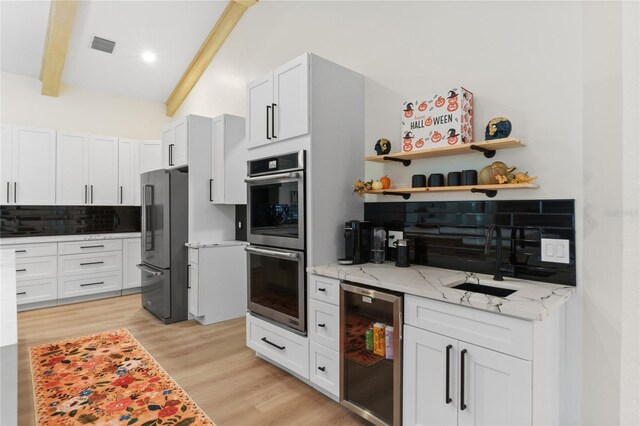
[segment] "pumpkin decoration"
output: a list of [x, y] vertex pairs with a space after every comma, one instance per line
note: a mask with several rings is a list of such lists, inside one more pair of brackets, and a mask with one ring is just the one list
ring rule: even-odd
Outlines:
[[382, 138], [376, 142], [376, 143], [374, 147], [375, 151], [376, 151], [377, 155], [384, 155], [389, 153], [391, 149], [391, 143], [388, 139]]
[[412, 117], [413, 113], [413, 104], [408, 102], [404, 111], [404, 115], [407, 119], [408, 118]]
[[442, 135], [441, 133], [436, 131], [436, 133], [435, 131], [431, 137], [431, 141], [434, 143], [436, 143], [438, 142], [442, 139]]
[[424, 111], [426, 110], [428, 106], [427, 102], [423, 102], [418, 106], [418, 110], [420, 111]]
[[536, 179], [538, 178], [536, 177], [529, 177], [528, 172], [522, 173], [520, 172], [515, 174], [513, 178], [509, 180], [509, 183], [513, 184], [526, 183], [530, 183]]
[[449, 112], [453, 112], [457, 110], [458, 108], [458, 104], [457, 102], [455, 103], [449, 103], [447, 106], [447, 111]]
[[381, 182], [383, 189], [389, 189], [391, 184], [391, 181], [389, 177], [385, 175], [378, 180]]
[[503, 117], [497, 117], [489, 121], [485, 130], [485, 140], [490, 140], [508, 137], [511, 133], [512, 127], [511, 122], [507, 118]]
[[383, 183], [378, 180], [374, 181], [373, 181], [372, 185], [372, 189], [377, 190], [383, 189]]
[[432, 125], [433, 121], [434, 120], [430, 117], [427, 117], [425, 120], [424, 124], [428, 127], [428, 126]]
[[373, 189], [372, 184], [373, 186], [373, 181], [371, 180], [367, 182], [365, 182], [361, 180], [358, 180], [354, 182], [353, 187], [354, 187], [353, 191], [354, 195], [356, 192], [360, 197], [364, 198], [364, 191], [369, 190]]
[[498, 178], [500, 176], [506, 176], [508, 179], [513, 171], [517, 168], [515, 167], [508, 167], [504, 162], [497, 161], [480, 170], [478, 177], [478, 183], [482, 185], [501, 183]]
[[442, 97], [438, 97], [435, 102], [435, 106], [438, 107], [440, 107], [444, 105], [445, 101], [446, 100]]

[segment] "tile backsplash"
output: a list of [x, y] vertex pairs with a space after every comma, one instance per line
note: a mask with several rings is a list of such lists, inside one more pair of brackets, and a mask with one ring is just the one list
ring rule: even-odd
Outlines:
[[136, 206], [0, 206], [0, 238], [35, 236], [114, 233], [127, 232], [140, 232], [140, 207]]
[[[502, 255], [503, 267], [512, 270], [503, 275], [533, 280], [576, 286], [575, 250], [575, 221], [574, 200], [507, 200], [503, 201], [466, 201], [365, 203], [365, 220], [381, 223], [388, 230], [402, 230], [410, 242], [410, 259], [412, 263], [437, 267], [489, 274], [493, 275], [495, 258], [495, 234], [491, 242], [489, 255], [484, 254], [487, 228], [494, 223], [502, 229]], [[540, 238], [569, 239], [570, 264], [541, 262]], [[388, 258], [394, 258], [396, 249], [388, 248]]]

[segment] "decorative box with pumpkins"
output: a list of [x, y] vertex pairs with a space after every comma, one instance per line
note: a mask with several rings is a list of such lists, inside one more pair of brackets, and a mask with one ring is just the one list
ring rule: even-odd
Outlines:
[[433, 95], [403, 102], [402, 109], [402, 151], [407, 152], [468, 143], [472, 142], [473, 128], [473, 93], [462, 87], [456, 87], [445, 90], [438, 91]]

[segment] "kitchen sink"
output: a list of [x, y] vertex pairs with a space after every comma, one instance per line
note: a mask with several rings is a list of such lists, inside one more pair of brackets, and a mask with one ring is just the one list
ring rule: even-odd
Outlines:
[[451, 286], [451, 288], [474, 292], [484, 294], [490, 295], [498, 297], [506, 297], [516, 292], [517, 290], [506, 288], [489, 286], [470, 282], [466, 282], [458, 285]]

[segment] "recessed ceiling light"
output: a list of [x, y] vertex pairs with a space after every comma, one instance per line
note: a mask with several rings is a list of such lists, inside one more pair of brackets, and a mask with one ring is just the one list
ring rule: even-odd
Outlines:
[[149, 51], [145, 51], [144, 53], [143, 51], [142, 58], [143, 60], [148, 63], [152, 63], [156, 61], [156, 55], [153, 53]]

